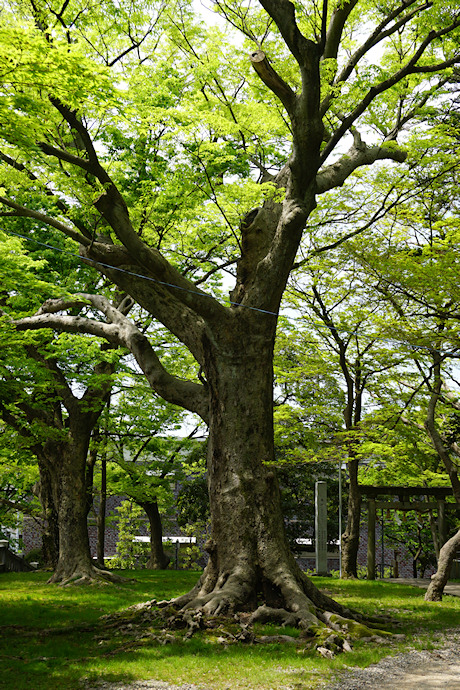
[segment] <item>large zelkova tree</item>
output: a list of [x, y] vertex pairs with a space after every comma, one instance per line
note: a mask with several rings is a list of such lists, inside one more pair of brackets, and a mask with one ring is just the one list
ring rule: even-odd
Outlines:
[[[221, 31], [207, 30], [193, 15], [192, 4], [109, 4], [95, 10], [75, 2], [23, 5], [2, 16], [8, 41], [1, 54], [6, 105], [11, 108], [2, 136], [4, 189], [1, 199], [5, 215], [28, 217], [57, 229], [78, 242], [80, 254], [176, 336], [191, 351], [199, 369], [196, 380], [183, 381], [168, 374], [151, 352], [145, 371], [157, 393], [209, 422], [208, 469], [212, 534], [206, 546], [210, 560], [196, 587], [175, 604], [212, 614], [244, 610], [284, 612], [307, 627], [327, 619], [327, 611], [345, 612], [343, 608], [318, 591], [298, 568], [286, 542], [277, 479], [273, 469], [273, 355], [278, 311], [307, 220], [315, 211], [317, 195], [341, 186], [358, 168], [382, 161], [404, 162], [406, 154], [398, 136], [423, 120], [424, 107], [441, 95], [459, 56], [458, 40], [460, 16], [456, 2], [391, 2], [383, 5], [356, 0], [335, 4], [262, 0], [258, 3], [214, 2], [228, 28], [239, 31], [239, 42], [228, 43]], [[141, 362], [148, 344], [99, 297], [86, 295], [86, 304], [105, 315], [101, 320], [56, 313], [67, 305], [54, 303], [23, 325], [92, 330], [131, 347]], [[229, 304], [219, 298], [218, 273], [236, 266]]]

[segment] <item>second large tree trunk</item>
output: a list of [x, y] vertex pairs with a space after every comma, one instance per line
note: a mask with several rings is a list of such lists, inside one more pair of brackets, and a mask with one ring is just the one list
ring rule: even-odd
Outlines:
[[62, 455], [53, 459], [51, 472], [54, 500], [58, 508], [59, 546], [59, 556], [57, 566], [49, 582], [64, 584], [73, 581], [87, 581], [101, 577], [108, 579], [116, 579], [109, 573], [99, 569], [94, 565], [91, 557], [87, 524], [87, 498], [86, 461], [91, 430], [85, 427], [79, 428], [76, 424], [69, 430], [67, 442], [62, 445]]
[[82, 455], [81, 450], [73, 447], [66, 450], [61, 461], [61, 465], [55, 475], [55, 488], [59, 490], [58, 501], [59, 539], [59, 560], [51, 582], [60, 582], [85, 577], [91, 573], [93, 565], [91, 560], [87, 524], [85, 468], [86, 455]]

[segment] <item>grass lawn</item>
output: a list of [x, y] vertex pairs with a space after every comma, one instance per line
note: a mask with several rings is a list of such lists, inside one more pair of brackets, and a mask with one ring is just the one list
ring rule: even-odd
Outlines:
[[[160, 600], [182, 594], [196, 582], [197, 573], [181, 571], [156, 572], [140, 570], [122, 573], [137, 580], [120, 585], [104, 584], [61, 587], [46, 584], [47, 573], [0, 574], [0, 687], [18, 690], [61, 690], [96, 687], [102, 681], [128, 682], [138, 679], [155, 679], [174, 683], [189, 682], [218, 690], [240, 688], [311, 690], [331, 673], [346, 666], [365, 666], [377, 661], [383, 656], [410, 648], [430, 648], [438, 643], [440, 634], [445, 628], [460, 627], [460, 598], [446, 596], [442, 603], [428, 603], [423, 600], [424, 591], [414, 587], [379, 581], [343, 581], [327, 578], [314, 578], [318, 586], [349, 607], [371, 614], [388, 613], [402, 624], [395, 632], [407, 634], [404, 641], [389, 640], [384, 645], [355, 641], [353, 651], [330, 660], [323, 659], [314, 651], [304, 651], [302, 643], [238, 644], [220, 644], [217, 634], [200, 633], [188, 640], [182, 639], [183, 631], [172, 631], [171, 644], [160, 644], [153, 635], [160, 630], [157, 620], [143, 634], [143, 641], [129, 635], [129, 621], [126, 634], [99, 620], [101, 615], [120, 611], [133, 604], [154, 598]], [[257, 634], [286, 633], [266, 626], [257, 628]], [[298, 634], [291, 629], [288, 634]]]

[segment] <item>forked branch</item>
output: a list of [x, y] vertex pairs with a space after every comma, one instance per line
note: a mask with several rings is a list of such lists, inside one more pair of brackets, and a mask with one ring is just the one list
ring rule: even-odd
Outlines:
[[[43, 305], [34, 316], [21, 319], [13, 322], [18, 330], [35, 330], [45, 328], [51, 328], [62, 332], [83, 333], [102, 338], [115, 345], [127, 348], [133, 355], [146, 376], [153, 390], [166, 400], [197, 414], [207, 423], [208, 417], [208, 398], [206, 386], [182, 379], [171, 374], [164, 368], [146, 336], [142, 334], [132, 321], [127, 318], [104, 297], [99, 295], [82, 294], [68, 300], [50, 300]], [[71, 308], [83, 308], [86, 304], [104, 314], [109, 323], [84, 316], [71, 316], [58, 313]]]

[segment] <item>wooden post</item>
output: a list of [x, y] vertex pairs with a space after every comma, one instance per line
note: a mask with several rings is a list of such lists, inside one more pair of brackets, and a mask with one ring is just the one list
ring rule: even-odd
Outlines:
[[367, 580], [375, 580], [375, 535], [376, 513], [375, 499], [368, 499], [368, 532], [367, 555]]

